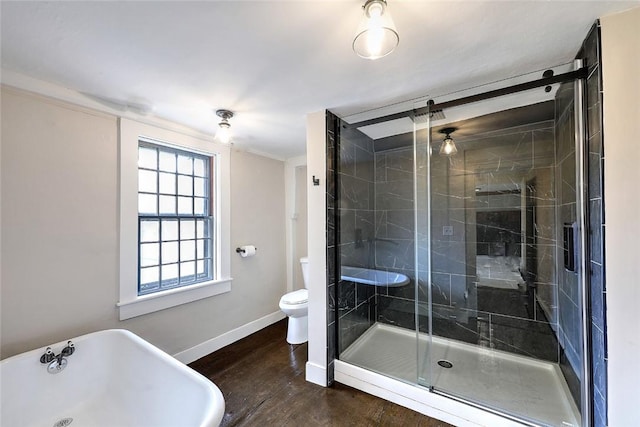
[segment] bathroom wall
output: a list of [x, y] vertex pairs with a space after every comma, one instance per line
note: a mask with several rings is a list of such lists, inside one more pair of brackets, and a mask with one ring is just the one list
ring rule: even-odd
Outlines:
[[233, 150], [231, 157], [231, 245], [254, 244], [259, 248], [258, 256], [248, 259], [232, 257], [232, 292], [123, 321], [118, 321], [118, 311], [115, 305], [118, 300], [118, 166], [116, 117], [30, 93], [2, 87], [2, 162], [1, 166], [2, 222], [2, 245], [1, 358], [78, 335], [106, 328], [123, 328], [131, 330], [171, 354], [185, 350], [271, 314], [277, 321], [279, 299], [286, 289], [285, 260], [284, 162]]
[[640, 104], [637, 97], [640, 92], [640, 38], [638, 33], [640, 26], [640, 6], [630, 10], [601, 18], [601, 57], [603, 126], [602, 131], [604, 160], [603, 199], [606, 209], [606, 227], [602, 237], [606, 241], [603, 256], [606, 267], [606, 340], [605, 344], [607, 381], [607, 425], [612, 426], [635, 426], [640, 418], [640, 406], [637, 398], [640, 381], [640, 335], [637, 331], [640, 296], [638, 281], [640, 274], [640, 250], [638, 244], [640, 240], [640, 196], [637, 185], [640, 180], [640, 122]]

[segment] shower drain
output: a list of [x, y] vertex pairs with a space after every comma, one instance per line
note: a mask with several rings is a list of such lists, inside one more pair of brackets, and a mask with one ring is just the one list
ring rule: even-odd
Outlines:
[[54, 427], [64, 427], [68, 426], [73, 422], [73, 418], [63, 418], [55, 423], [53, 426]]
[[453, 364], [450, 362], [446, 360], [440, 360], [436, 363], [440, 366], [444, 368], [452, 368]]

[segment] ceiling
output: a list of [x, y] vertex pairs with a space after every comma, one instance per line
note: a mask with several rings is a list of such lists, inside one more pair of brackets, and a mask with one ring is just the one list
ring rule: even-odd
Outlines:
[[1, 2], [1, 69], [70, 88], [94, 99], [110, 100], [114, 105], [121, 104], [213, 135], [218, 123], [214, 110], [224, 107], [237, 113], [231, 121], [234, 144], [239, 148], [262, 153], [282, 159], [305, 154], [305, 114], [327, 108], [344, 117], [371, 110], [375, 116], [383, 106], [462, 89], [499, 80], [571, 61], [594, 21], [601, 16], [637, 6], [640, 2], [562, 1], [465, 1], [387, 0], [401, 39], [393, 54], [373, 62], [355, 56], [350, 46], [360, 18], [362, 0], [233, 1], [167, 2], [144, 1], [136, 2]]

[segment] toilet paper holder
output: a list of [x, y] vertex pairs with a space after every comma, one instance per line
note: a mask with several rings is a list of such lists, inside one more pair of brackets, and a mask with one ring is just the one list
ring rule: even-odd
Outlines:
[[[245, 250], [243, 248], [239, 247], [237, 247], [235, 251], [235, 252], [240, 254], [245, 252]], [[258, 248], [256, 246], [256, 252]]]

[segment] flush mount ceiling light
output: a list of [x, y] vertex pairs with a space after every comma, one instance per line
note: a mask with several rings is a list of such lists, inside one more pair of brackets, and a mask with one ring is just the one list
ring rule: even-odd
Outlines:
[[444, 128], [438, 131], [446, 135], [440, 148], [439, 153], [442, 156], [452, 156], [456, 154], [458, 150], [457, 150], [454, 140], [449, 135], [458, 129], [454, 127], [450, 127], [448, 128]]
[[216, 139], [225, 144], [229, 143], [231, 138], [230, 125], [229, 120], [235, 115], [231, 111], [224, 109], [220, 109], [216, 111], [216, 115], [223, 119], [218, 123], [219, 128], [216, 134]]
[[386, 0], [368, 0], [363, 4], [364, 15], [358, 27], [353, 43], [353, 49], [357, 55], [363, 58], [374, 60], [385, 56], [391, 53], [399, 43], [399, 37], [388, 9]]

